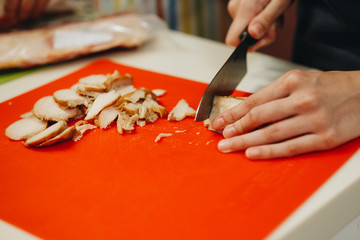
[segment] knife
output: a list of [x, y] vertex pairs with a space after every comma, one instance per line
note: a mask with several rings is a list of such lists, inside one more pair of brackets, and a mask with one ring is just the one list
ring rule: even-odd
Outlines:
[[203, 121], [209, 118], [212, 109], [214, 97], [217, 95], [226, 96], [231, 95], [241, 81], [244, 77], [247, 71], [246, 59], [248, 47], [254, 45], [257, 41], [256, 39], [252, 38], [246, 29], [240, 36], [240, 43], [235, 49], [231, 55], [225, 63], [217, 73], [205, 91], [200, 102], [196, 113], [195, 120], [196, 122]]

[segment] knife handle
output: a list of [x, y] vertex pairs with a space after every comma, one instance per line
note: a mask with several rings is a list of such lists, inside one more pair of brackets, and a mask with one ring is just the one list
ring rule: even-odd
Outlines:
[[243, 43], [241, 42], [246, 41], [248, 46], [253, 46], [258, 40], [253, 38], [249, 33], [247, 27], [240, 35], [240, 43]]

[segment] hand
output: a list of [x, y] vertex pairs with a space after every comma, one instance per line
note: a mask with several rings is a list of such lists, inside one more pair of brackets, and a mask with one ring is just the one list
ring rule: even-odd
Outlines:
[[224, 153], [244, 150], [247, 157], [251, 159], [266, 159], [291, 156], [309, 152], [326, 150], [334, 148], [355, 138], [360, 136], [360, 71], [344, 72], [308, 72], [297, 70], [293, 70], [284, 75], [271, 84], [255, 93], [233, 108], [221, 114], [214, 119], [213, 124], [214, 129], [223, 130], [223, 136], [227, 139], [221, 140], [218, 144], [218, 149]]
[[254, 51], [273, 42], [276, 37], [276, 32], [278, 23], [277, 20], [289, 6], [292, 1], [290, 0], [230, 0], [228, 4], [228, 10], [233, 20], [228, 31], [225, 42], [230, 45], [236, 46], [240, 43], [239, 37], [248, 25], [248, 30], [251, 36], [252, 36], [256, 39], [261, 39], [253, 46], [248, 51]]
[[45, 9], [47, 4], [48, 4], [49, 0], [5, 0], [3, 4], [4, 4], [5, 16], [0, 17], [0, 29], [4, 29], [12, 27], [21, 22], [30, 19], [38, 18]]

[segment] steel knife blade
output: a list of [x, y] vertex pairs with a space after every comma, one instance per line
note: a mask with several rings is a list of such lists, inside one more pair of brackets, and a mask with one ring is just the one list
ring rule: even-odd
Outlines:
[[203, 95], [196, 112], [195, 121], [203, 121], [209, 118], [212, 108], [213, 104], [213, 100], [216, 95], [226, 96], [231, 95], [241, 81], [244, 77], [247, 71], [247, 64], [246, 60], [248, 47], [256, 43], [257, 40], [251, 37], [246, 29], [240, 36], [240, 43], [235, 49], [223, 66], [222, 66], [208, 86]]

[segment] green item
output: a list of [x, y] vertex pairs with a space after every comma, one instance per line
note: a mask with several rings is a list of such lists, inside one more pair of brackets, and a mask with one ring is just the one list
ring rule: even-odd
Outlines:
[[17, 70], [19, 69], [14, 70], [10, 70], [0, 71], [0, 84], [2, 84], [12, 80], [16, 79], [25, 75], [36, 71], [42, 69], [42, 67], [37, 67], [39, 68], [34, 68], [23, 70]]

